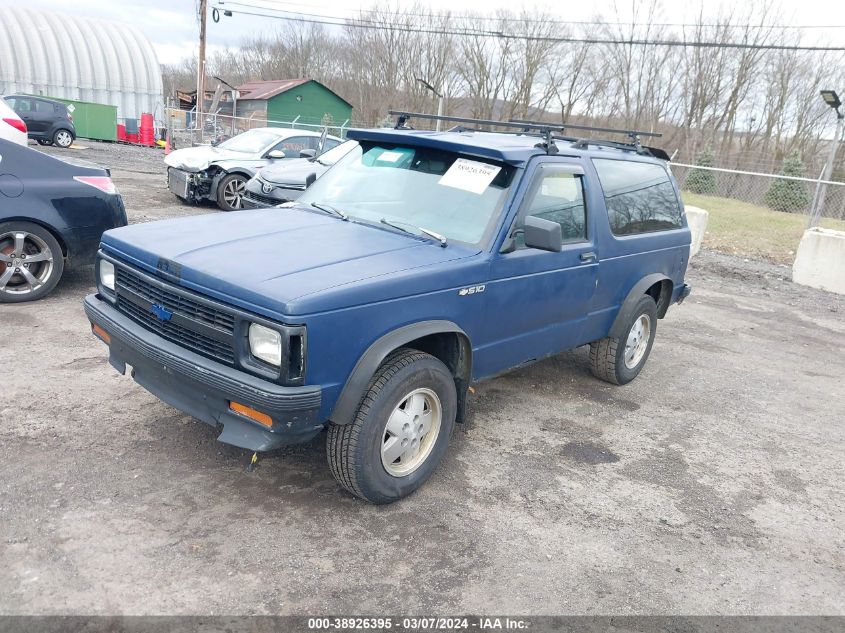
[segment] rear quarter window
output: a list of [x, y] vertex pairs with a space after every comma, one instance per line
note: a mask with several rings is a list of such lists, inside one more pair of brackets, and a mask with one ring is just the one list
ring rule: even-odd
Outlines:
[[629, 235], [676, 229], [683, 226], [682, 211], [673, 185], [664, 167], [653, 163], [606, 159], [593, 159], [604, 194], [611, 229], [614, 235]]

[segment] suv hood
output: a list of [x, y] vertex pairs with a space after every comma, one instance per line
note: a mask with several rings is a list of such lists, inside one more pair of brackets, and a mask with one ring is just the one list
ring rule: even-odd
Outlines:
[[318, 178], [329, 168], [319, 163], [306, 159], [292, 159], [269, 165], [259, 170], [260, 178], [273, 184], [292, 185], [304, 185], [306, 179], [309, 174], [315, 173]]
[[[208, 296], [272, 318], [276, 315], [300, 315], [368, 303], [398, 296], [429, 291], [428, 285], [441, 281], [442, 276], [432, 275], [429, 267], [474, 255], [479, 250], [451, 244], [444, 248], [433, 242], [296, 208], [287, 208], [204, 215], [133, 225], [107, 231], [101, 239], [104, 250], [159, 277], [165, 277], [156, 270], [166, 263], [166, 268], [178, 271], [178, 284]], [[399, 292], [396, 287], [403, 274], [426, 266], [425, 282], [418, 284], [401, 283]], [[371, 289], [360, 292], [362, 284]]]
[[199, 146], [176, 150], [170, 153], [164, 160], [167, 166], [192, 172], [198, 172], [207, 169], [210, 164], [217, 161], [235, 159], [247, 160], [255, 158], [252, 154], [247, 154], [210, 146]]

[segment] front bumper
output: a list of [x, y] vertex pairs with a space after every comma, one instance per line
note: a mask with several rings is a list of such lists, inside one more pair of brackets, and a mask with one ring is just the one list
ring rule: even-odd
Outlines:
[[[138, 384], [166, 403], [212, 426], [224, 426], [219, 441], [255, 451], [268, 451], [283, 445], [309, 441], [325, 427], [318, 417], [321, 401], [320, 386], [287, 387], [274, 384], [187, 350], [145, 329], [95, 295], [88, 295], [83, 302], [89, 322], [105, 331], [109, 338], [109, 363], [123, 375], [127, 364], [132, 367], [132, 376]], [[268, 427], [230, 409], [230, 402], [243, 404], [271, 417], [272, 425]]]

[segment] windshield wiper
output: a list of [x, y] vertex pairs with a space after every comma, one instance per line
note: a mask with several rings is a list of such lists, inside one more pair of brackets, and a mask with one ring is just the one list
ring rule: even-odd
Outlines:
[[336, 208], [326, 204], [322, 203], [315, 202], [311, 202], [310, 205], [312, 207], [340, 218], [345, 221], [349, 220], [348, 219], [348, 215]]
[[406, 229], [402, 225], [411, 227], [423, 234], [438, 241], [441, 247], [447, 247], [447, 240], [445, 236], [430, 230], [409, 223], [398, 221], [390, 221], [385, 218], [381, 218], [380, 221], [381, 224], [387, 225], [402, 231], [413, 235], [413, 232]]

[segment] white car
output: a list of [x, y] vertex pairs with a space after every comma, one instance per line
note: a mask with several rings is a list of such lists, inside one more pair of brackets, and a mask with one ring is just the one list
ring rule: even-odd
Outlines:
[[0, 138], [9, 141], [25, 146], [27, 145], [27, 128], [25, 123], [3, 99], [0, 99]]
[[164, 159], [168, 169], [168, 187], [176, 196], [190, 202], [205, 200], [216, 202], [222, 210], [229, 211], [242, 208], [242, 199], [246, 184], [261, 168], [277, 161], [296, 158], [311, 158], [341, 143], [342, 139], [323, 133], [283, 128], [256, 128], [233, 137], [215, 146], [200, 146], [173, 151]]

